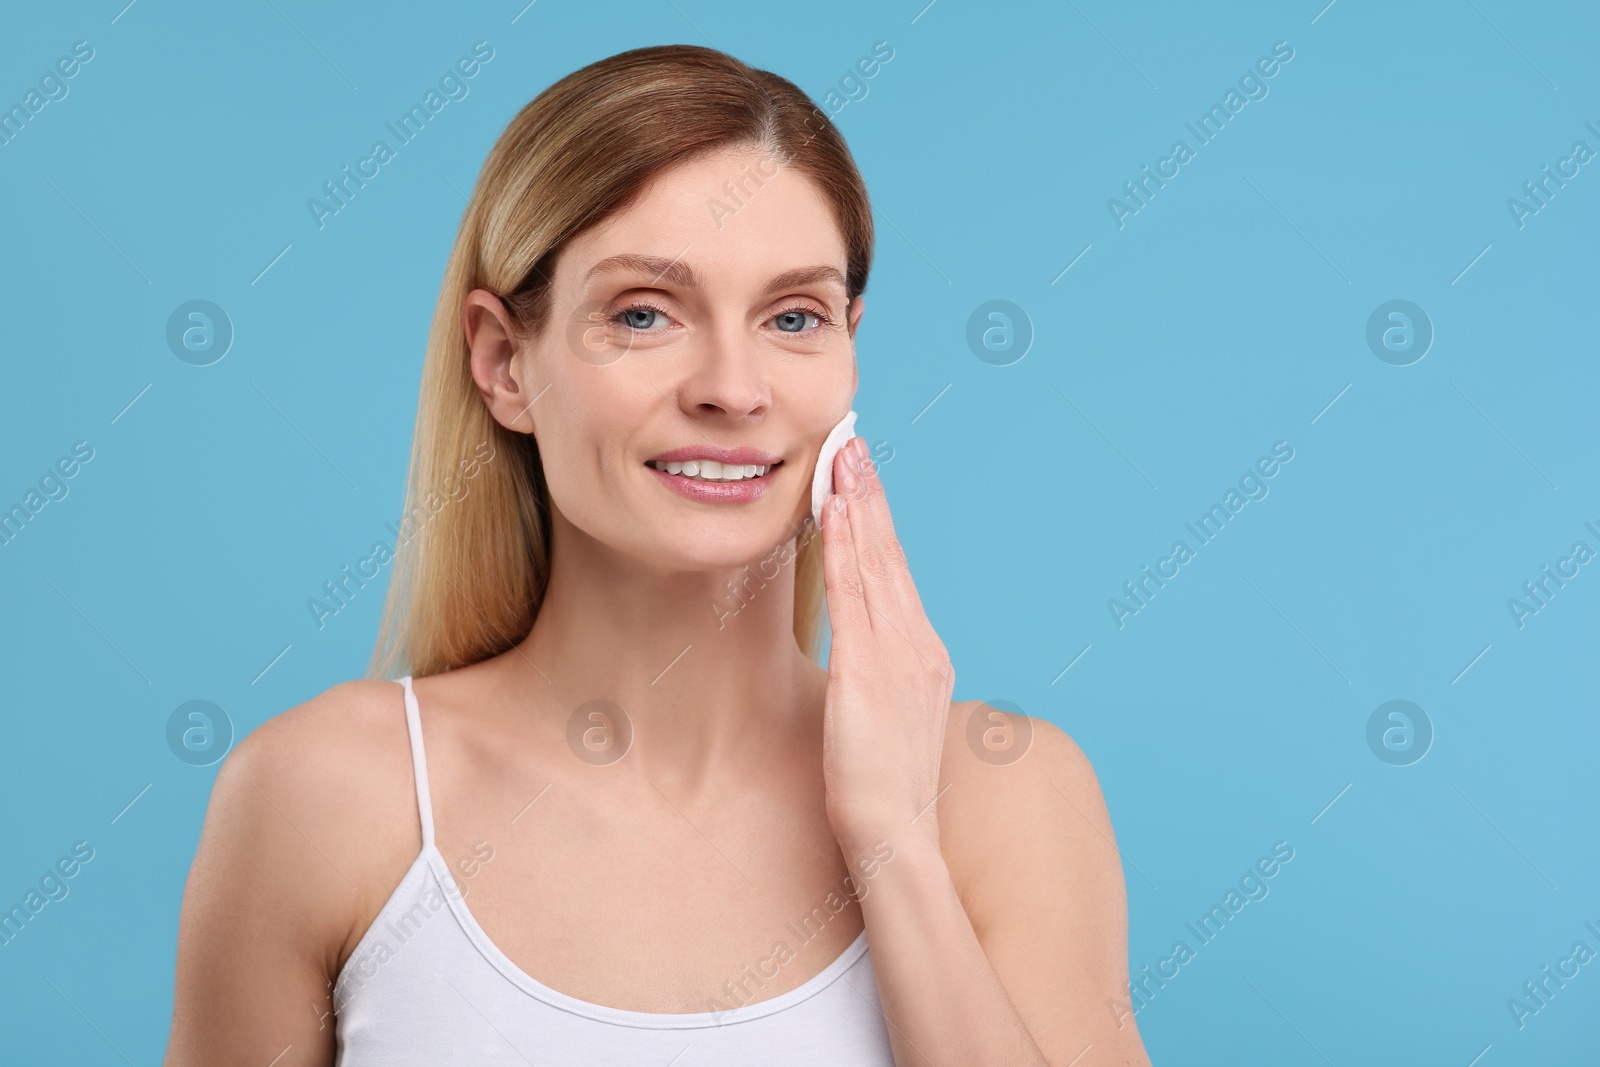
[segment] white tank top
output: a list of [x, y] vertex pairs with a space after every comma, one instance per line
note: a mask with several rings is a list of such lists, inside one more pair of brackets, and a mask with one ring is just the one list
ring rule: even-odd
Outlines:
[[594, 1004], [548, 988], [524, 972], [491, 942], [465, 905], [448, 865], [436, 847], [418, 707], [409, 675], [402, 682], [421, 822], [422, 849], [339, 973], [333, 992], [338, 1067], [440, 1067], [457, 1064], [613, 1065], [696, 1067], [760, 1063], [768, 1067], [795, 1065], [894, 1065], [864, 930], [840, 956], [801, 986], [761, 1000], [757, 975], [747, 968], [738, 1002], [730, 995], [723, 1010], [677, 1014], [647, 1013]]

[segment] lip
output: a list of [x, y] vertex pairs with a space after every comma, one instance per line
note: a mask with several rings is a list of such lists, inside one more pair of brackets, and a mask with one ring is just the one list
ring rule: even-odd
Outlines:
[[646, 463], [657, 462], [665, 463], [712, 460], [722, 464], [772, 466], [782, 463], [782, 457], [756, 449], [744, 447], [730, 449], [707, 444], [697, 444], [667, 451], [650, 458]]
[[667, 488], [693, 500], [721, 504], [748, 504], [759, 500], [767, 494], [771, 487], [778, 465], [772, 465], [767, 472], [758, 477], [728, 482], [701, 481], [668, 473], [647, 464], [644, 468]]

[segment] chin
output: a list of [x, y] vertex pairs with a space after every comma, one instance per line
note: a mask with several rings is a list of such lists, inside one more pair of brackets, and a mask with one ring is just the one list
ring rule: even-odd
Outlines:
[[680, 517], [664, 517], [659, 530], [673, 530], [646, 548], [647, 555], [654, 563], [671, 570], [714, 570], [749, 567], [770, 581], [777, 576], [781, 567], [792, 563], [798, 544], [791, 544], [804, 530], [805, 513], [786, 522], [772, 522], [770, 516], [757, 516], [747, 511], [743, 517], [710, 515], [699, 521], [685, 521]]

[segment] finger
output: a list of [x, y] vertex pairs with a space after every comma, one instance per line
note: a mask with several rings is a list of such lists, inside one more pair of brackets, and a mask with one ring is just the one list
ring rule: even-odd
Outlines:
[[849, 502], [846, 513], [851, 529], [851, 537], [866, 610], [873, 627], [882, 629], [886, 624], [901, 631], [902, 608], [892, 580], [889, 561], [885, 558], [872, 514], [867, 509], [870, 503], [868, 486], [858, 473], [860, 461], [857, 451], [860, 438], [852, 437], [836, 458], [835, 479], [840, 492]]
[[[825, 592], [830, 625], [835, 635], [861, 634], [870, 630], [863, 588], [857, 564], [849, 518], [845, 508], [847, 501], [845, 496], [831, 493], [823, 502], [821, 532], [823, 543]], [[830, 652], [830, 663], [835, 657]]]
[[900, 620], [914, 618], [924, 613], [910, 573], [906, 554], [895, 533], [885, 492], [875, 464], [871, 461], [864, 438], [854, 437], [843, 452], [848, 476], [857, 483], [851, 493], [851, 510], [856, 519], [853, 528], [857, 543], [858, 566], [872, 607], [892, 605], [893, 618]]

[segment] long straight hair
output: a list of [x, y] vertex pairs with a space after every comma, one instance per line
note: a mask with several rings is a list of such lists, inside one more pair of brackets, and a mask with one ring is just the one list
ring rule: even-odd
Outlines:
[[[531, 631], [550, 576], [551, 504], [534, 436], [507, 430], [491, 416], [470, 374], [470, 354], [461, 319], [465, 296], [478, 287], [500, 295], [520, 337], [535, 337], [549, 324], [555, 259], [570, 240], [631, 204], [657, 174], [707, 152], [730, 147], [753, 147], [812, 179], [831, 209], [846, 250], [848, 299], [865, 290], [873, 249], [873, 228], [866, 186], [841, 135], [829, 118], [792, 82], [712, 49], [687, 44], [638, 48], [605, 58], [561, 78], [521, 109], [496, 141], [478, 177], [445, 270], [425, 354], [406, 494], [407, 536], [397, 537], [393, 572], [369, 672], [373, 677], [426, 676], [481, 661], [510, 649]], [[794, 566], [793, 631], [798, 646], [816, 662], [820, 657], [820, 623], [825, 604], [820, 537], [801, 535]]]

